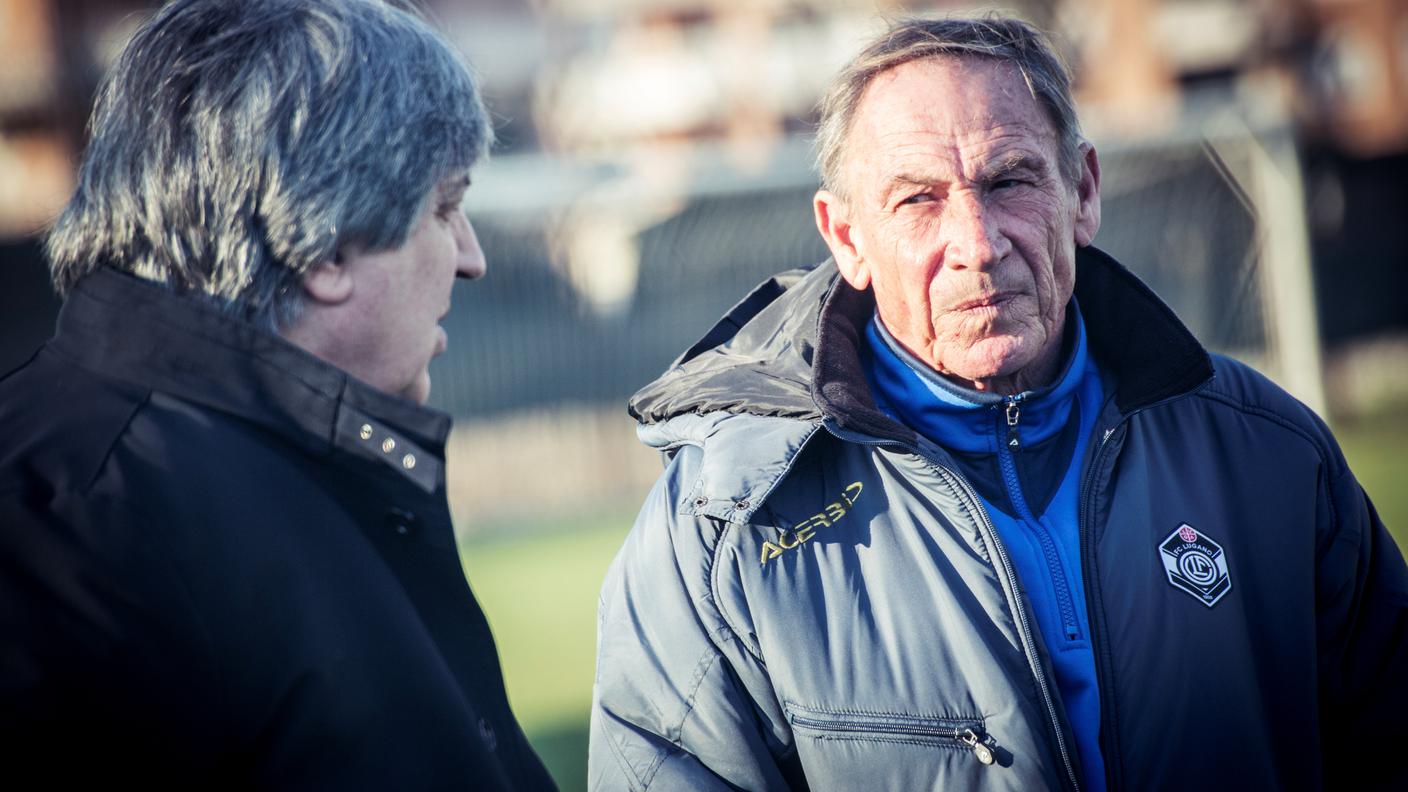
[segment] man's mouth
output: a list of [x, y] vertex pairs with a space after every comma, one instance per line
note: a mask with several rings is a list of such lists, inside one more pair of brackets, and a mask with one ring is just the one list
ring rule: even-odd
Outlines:
[[993, 294], [969, 299], [955, 305], [952, 310], [959, 311], [965, 311], [989, 308], [1000, 308], [1017, 295], [1011, 292], [1000, 292]]

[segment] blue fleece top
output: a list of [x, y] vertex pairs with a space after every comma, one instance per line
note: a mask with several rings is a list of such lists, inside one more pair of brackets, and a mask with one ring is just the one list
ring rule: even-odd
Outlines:
[[1104, 764], [1099, 745], [1100, 705], [1081, 570], [1078, 517], [1081, 462], [1102, 403], [1101, 381], [1093, 359], [1087, 352], [1085, 329], [1074, 300], [1067, 315], [1068, 335], [1064, 369], [1054, 384], [1010, 397], [963, 388], [945, 379], [901, 346], [875, 317], [867, 326], [867, 371], [879, 409], [951, 452], [961, 472], [972, 481], [1016, 570], [1043, 639], [1075, 741], [1084, 789], [1105, 790]]

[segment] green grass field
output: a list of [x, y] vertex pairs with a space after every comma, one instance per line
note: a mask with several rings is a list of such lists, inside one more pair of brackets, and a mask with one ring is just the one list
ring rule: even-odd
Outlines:
[[467, 543], [462, 554], [472, 587], [487, 614], [498, 643], [511, 703], [525, 731], [563, 791], [585, 789], [588, 717], [595, 664], [595, 632], [598, 595], [606, 570], [634, 520], [625, 510], [617, 515], [599, 516], [573, 524], [520, 526], [522, 538], [507, 538], [496, 532], [496, 539]]
[[[631, 524], [634, 505], [625, 505], [621, 513], [550, 525], [538, 524], [517, 526], [515, 534], [470, 542], [464, 548], [465, 564], [473, 587], [489, 617], [499, 645], [511, 701], [523, 727], [564, 791], [585, 789], [587, 725], [594, 668], [596, 603], [602, 578]], [[1408, 547], [1408, 409], [1338, 426], [1336, 431], [1350, 462], [1401, 547]]]
[[1385, 410], [1373, 417], [1350, 422], [1341, 422], [1336, 428], [1336, 435], [1353, 470], [1401, 549], [1408, 549], [1408, 405], [1401, 405], [1397, 410]]

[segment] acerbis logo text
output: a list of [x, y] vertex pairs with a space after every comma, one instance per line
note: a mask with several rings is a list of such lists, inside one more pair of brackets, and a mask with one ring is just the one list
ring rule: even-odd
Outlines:
[[765, 565], [771, 560], [811, 539], [818, 529], [829, 527], [846, 515], [858, 498], [863, 488], [861, 482], [854, 482], [845, 488], [839, 501], [833, 502], [825, 506], [823, 510], [799, 522], [790, 529], [783, 529], [776, 542], [765, 541], [762, 546], [760, 564]]

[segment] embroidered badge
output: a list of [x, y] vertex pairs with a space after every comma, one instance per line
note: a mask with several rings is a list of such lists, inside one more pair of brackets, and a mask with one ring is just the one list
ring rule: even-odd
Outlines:
[[1160, 556], [1171, 585], [1191, 595], [1211, 609], [1232, 587], [1225, 554], [1221, 546], [1205, 534], [1200, 533], [1193, 526], [1183, 523], [1160, 545]]

